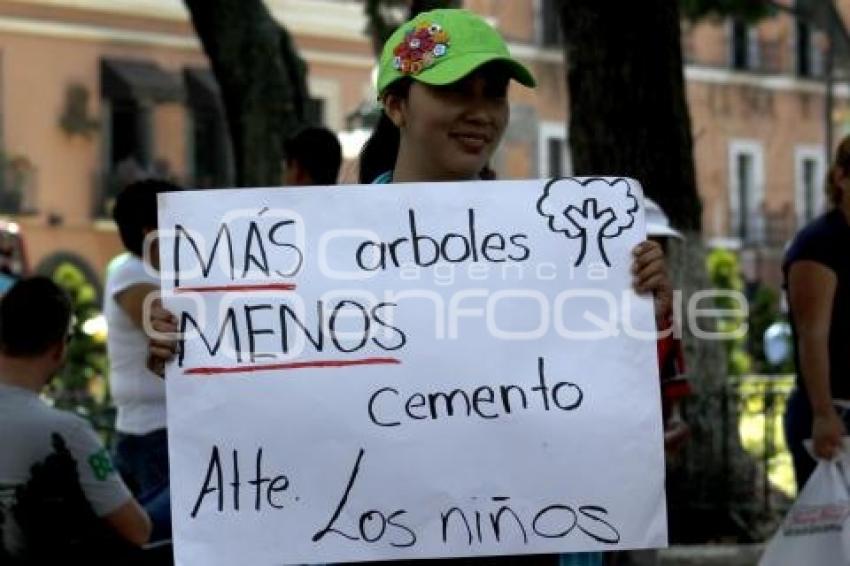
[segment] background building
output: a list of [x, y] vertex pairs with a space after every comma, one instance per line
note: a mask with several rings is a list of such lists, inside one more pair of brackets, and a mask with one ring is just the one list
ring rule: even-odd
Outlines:
[[[109, 259], [121, 249], [108, 213], [112, 197], [121, 180], [138, 168], [171, 176], [191, 187], [227, 186], [233, 175], [225, 124], [215, 81], [180, 0], [0, 0], [0, 137], [4, 159], [0, 160], [0, 214], [19, 223], [33, 268], [43, 270], [69, 258], [93, 278], [100, 278]], [[810, 26], [782, 13], [753, 27], [730, 19], [683, 25], [683, 43], [699, 188], [704, 203], [703, 224], [707, 240], [751, 251], [751, 276], [776, 282], [781, 249], [797, 228], [824, 208], [822, 183], [827, 163], [825, 137], [824, 38]], [[514, 54], [529, 64], [540, 82], [537, 91], [512, 86], [512, 121], [494, 165], [502, 179], [571, 174], [567, 137], [568, 106], [563, 55], [553, 2], [546, 0], [467, 0], [465, 6], [490, 18], [510, 41]], [[267, 0], [274, 15], [288, 27], [309, 67], [309, 83], [315, 112], [326, 125], [339, 132], [354, 128], [356, 112], [375, 98], [371, 80], [374, 64], [361, 3], [352, 0]], [[850, 130], [850, 88], [839, 84], [833, 116], [836, 141]], [[850, 14], [850, 0], [841, 0], [840, 5]], [[345, 169], [343, 179], [352, 179], [352, 169]]]

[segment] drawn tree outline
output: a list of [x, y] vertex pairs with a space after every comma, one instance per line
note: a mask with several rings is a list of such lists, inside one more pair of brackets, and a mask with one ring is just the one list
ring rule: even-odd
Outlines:
[[[573, 178], [555, 178], [548, 182], [537, 204], [538, 213], [547, 218], [550, 231], [563, 233], [568, 239], [581, 239], [581, 250], [574, 264], [578, 266], [583, 263], [589, 254], [594, 255], [598, 250], [598, 257], [606, 266], [611, 267], [604, 245], [604, 240], [616, 238], [634, 225], [634, 214], [639, 208], [638, 202], [627, 179], [617, 178], [610, 181], [602, 178], [577, 179]], [[622, 198], [614, 199], [615, 205], [599, 210], [601, 191], [613, 191], [622, 191]], [[595, 245], [589, 252], [588, 241], [593, 241]]]

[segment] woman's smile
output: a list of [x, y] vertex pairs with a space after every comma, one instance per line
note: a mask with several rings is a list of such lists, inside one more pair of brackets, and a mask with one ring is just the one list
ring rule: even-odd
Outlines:
[[449, 137], [456, 141], [462, 151], [474, 154], [479, 154], [486, 149], [492, 142], [492, 135], [482, 131], [468, 130], [454, 131], [449, 133]]

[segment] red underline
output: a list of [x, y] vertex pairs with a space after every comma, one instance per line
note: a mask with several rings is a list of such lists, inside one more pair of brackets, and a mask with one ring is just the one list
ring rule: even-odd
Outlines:
[[291, 291], [296, 289], [296, 285], [289, 283], [281, 283], [277, 284], [236, 285], [209, 286], [187, 287], [179, 287], [175, 289], [175, 293], [188, 292], [216, 292], [245, 291]]
[[305, 368], [335, 368], [364, 365], [375, 365], [402, 364], [400, 359], [389, 357], [373, 357], [351, 360], [320, 360], [261, 365], [228, 367], [208, 367], [188, 368], [183, 371], [184, 375], [212, 375], [236, 373], [245, 373], [263, 371], [300, 369]]

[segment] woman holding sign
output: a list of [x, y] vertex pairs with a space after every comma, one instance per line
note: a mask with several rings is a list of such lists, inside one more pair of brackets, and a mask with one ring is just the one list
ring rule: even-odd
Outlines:
[[[511, 57], [506, 44], [498, 32], [478, 16], [466, 10], [448, 9], [423, 13], [398, 29], [386, 43], [380, 60], [378, 90], [384, 110], [374, 132], [361, 153], [359, 179], [361, 183], [388, 183], [485, 180], [494, 178], [489, 163], [501, 140], [509, 119], [508, 87], [511, 79], [533, 89], [536, 82], [527, 68]], [[640, 293], [654, 293], [656, 301], [656, 316], [659, 322], [666, 320], [671, 312], [672, 292], [660, 245], [647, 240], [635, 248], [633, 261], [634, 287]], [[153, 345], [152, 352], [168, 356], [168, 349], [158, 350]]]
[[[535, 79], [524, 66], [510, 56], [507, 46], [499, 33], [481, 18], [468, 11], [449, 9], [423, 13], [399, 28], [386, 43], [380, 61], [377, 90], [385, 111], [360, 156], [360, 183], [388, 183], [486, 180], [493, 177], [488, 165], [504, 134], [509, 118], [508, 87], [512, 79], [527, 87], [535, 87]], [[671, 310], [672, 291], [666, 271], [663, 252], [658, 244], [646, 241], [634, 250], [633, 272], [635, 289], [640, 293], [655, 293], [657, 320], [666, 320]], [[509, 557], [497, 560], [526, 564], [533, 563], [601, 564], [601, 553], [556, 557]], [[174, 342], [153, 339], [150, 344], [151, 368], [162, 375], [165, 361], [174, 356]], [[152, 327], [161, 332], [177, 332], [176, 320], [164, 309], [153, 309]], [[487, 563], [497, 562], [492, 558], [486, 558]]]

